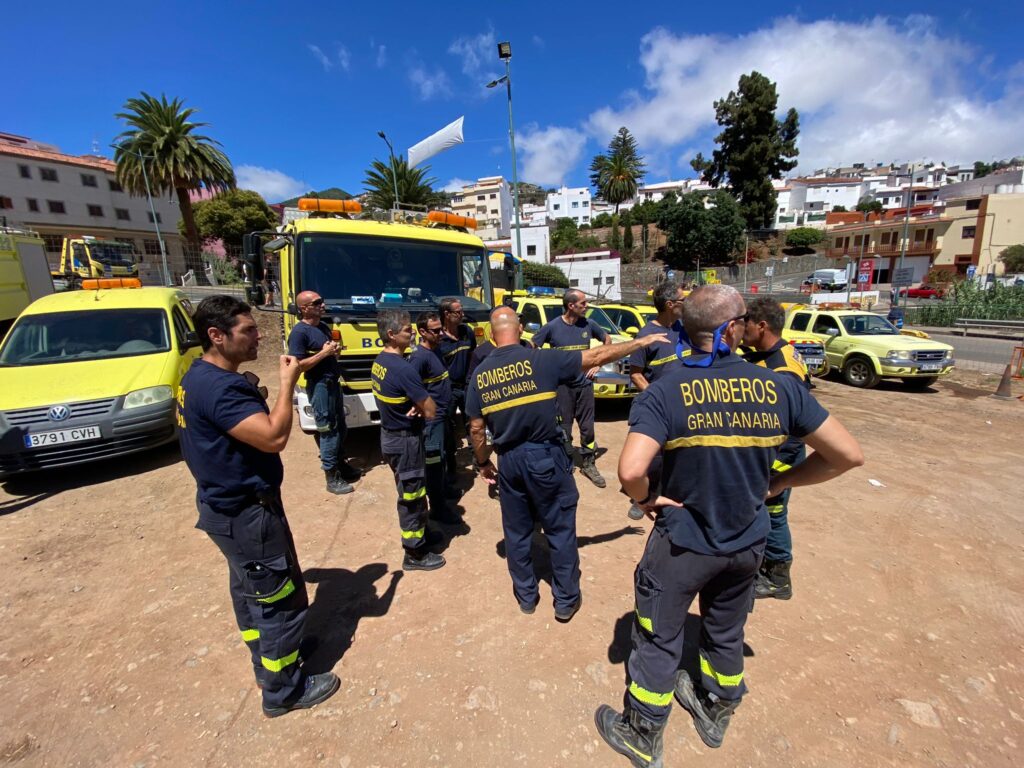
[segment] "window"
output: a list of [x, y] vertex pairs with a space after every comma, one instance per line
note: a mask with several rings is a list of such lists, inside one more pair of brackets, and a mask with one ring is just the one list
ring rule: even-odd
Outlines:
[[104, 216], [102, 206], [89, 204], [87, 206], [89, 215], [95, 217], [100, 217]]
[[56, 182], [58, 181], [58, 175], [56, 170], [51, 168], [40, 167], [40, 177], [43, 181]]
[[784, 214], [786, 210], [785, 207], [780, 206], [778, 213], [780, 214]]
[[971, 239], [975, 238], [976, 234], [976, 226], [965, 226], [962, 230], [962, 239]]
[[486, 195], [477, 195], [477, 200], [484, 200], [486, 199]]
[[19, 165], [19, 173], [21, 178], [31, 179], [31, 171], [29, 165]]
[[583, 216], [582, 218], [583, 222], [588, 222], [590, 221], [590, 217], [588, 216]]
[[969, 211], [980, 209], [981, 199], [971, 199], [966, 201], [965, 209]]
[[797, 313], [792, 320], [791, 329], [801, 331], [806, 330], [810, 316], [810, 313]]
[[[161, 213], [157, 212], [156, 215], [156, 223], [162, 223]], [[151, 224], [154, 220], [153, 214], [150, 210], [147, 215], [148, 215], [148, 219]]]
[[589, 208], [589, 201], [585, 200], [583, 201], [582, 202], [582, 207], [587, 208]]
[[45, 251], [55, 253], [60, 253], [63, 245], [63, 235], [53, 235], [43, 234], [42, 237], [44, 241]]
[[151, 239], [144, 239], [143, 242], [144, 251], [145, 255], [160, 255], [161, 251], [159, 241]]
[[602, 277], [598, 276], [593, 278], [593, 285], [596, 286], [600, 286], [601, 284], [601, 278]]
[[524, 325], [524, 327], [532, 323], [532, 324], [536, 325], [538, 330], [542, 324], [540, 313], [536, 304], [530, 303], [524, 305], [521, 314], [521, 320]]
[[579, 280], [577, 279], [569, 279], [570, 287], [578, 287], [579, 285]]
[[560, 210], [560, 205], [559, 203], [555, 203], [554, 205], [553, 203], [553, 210]]
[[578, 201], [573, 201], [572, 204], [572, 208], [574, 208], [574, 209], [579, 207], [579, 205]]
[[130, 214], [128, 209], [119, 208], [115, 208], [115, 215], [118, 220], [129, 221], [130, 219]]
[[615, 280], [614, 276], [606, 276], [605, 281], [606, 285], [613, 285], [615, 281]]
[[13, 202], [10, 197], [0, 196], [0, 209], [13, 209]]
[[881, 233], [880, 245], [890, 245], [890, 239], [894, 233], [888, 232]]
[[38, 200], [31, 198], [27, 198], [26, 200], [29, 212], [39, 212], [39, 207]]
[[123, 192], [123, 188], [119, 182], [113, 179], [108, 179], [108, 184], [110, 192]]
[[499, 213], [498, 209], [491, 209], [490, 213], [494, 215], [496, 215]]
[[838, 330], [839, 326], [835, 318], [828, 315], [819, 315], [813, 327], [812, 332], [816, 334], [827, 334], [829, 330], [833, 329]]
[[527, 245], [527, 255], [530, 256], [535, 256], [536, 254], [536, 245]]
[[63, 202], [59, 201], [47, 200], [49, 213], [60, 214], [65, 214], [66, 212], [65, 206]]
[[97, 180], [95, 175], [91, 174], [81, 174], [81, 181], [83, 186], [90, 187], [97, 187]]
[[462, 203], [463, 201], [463, 197], [462, 195], [452, 196], [452, 202], [455, 203]]
[[177, 340], [179, 349], [182, 349], [184, 344], [186, 335], [188, 331], [192, 330], [187, 321], [184, 315], [178, 307], [174, 307], [172, 311], [172, 319], [174, 328], [175, 336]]
[[496, 199], [497, 195], [496, 193], [490, 193], [489, 198], [492, 199]]

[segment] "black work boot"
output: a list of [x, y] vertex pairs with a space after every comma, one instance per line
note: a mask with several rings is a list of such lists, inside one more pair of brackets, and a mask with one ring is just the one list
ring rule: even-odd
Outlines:
[[407, 571], [412, 570], [423, 570], [427, 571], [439, 569], [445, 565], [446, 561], [444, 557], [438, 554], [428, 551], [425, 547], [421, 547], [416, 550], [406, 550], [403, 562], [403, 570]]
[[635, 768], [662, 768], [664, 722], [657, 724], [643, 717], [637, 711], [629, 709], [621, 715], [609, 705], [601, 705], [595, 713], [595, 723], [600, 735], [615, 751], [629, 758]]
[[581, 464], [581, 473], [596, 486], [599, 488], [605, 488], [607, 484], [605, 480], [597, 468], [594, 456], [591, 454], [582, 457]]
[[348, 494], [353, 492], [354, 488], [339, 475], [338, 470], [325, 470], [326, 484], [326, 490], [330, 493], [338, 495]]
[[340, 679], [334, 673], [324, 673], [306, 677], [304, 692], [297, 699], [290, 703], [277, 706], [262, 705], [265, 716], [272, 718], [280, 716], [297, 709], [309, 709], [323, 702], [336, 692], [340, 686]]
[[755, 598], [774, 598], [782, 600], [789, 600], [793, 594], [790, 571], [792, 561], [778, 561], [764, 560], [755, 580], [754, 594]]
[[361, 479], [363, 473], [357, 468], [349, 464], [346, 459], [339, 459], [336, 471], [341, 479], [347, 483], [354, 483]]
[[675, 698], [691, 715], [698, 734], [708, 747], [717, 748], [721, 746], [727, 728], [732, 715], [740, 703], [739, 700], [728, 701], [714, 697], [693, 681], [685, 671], [681, 671], [676, 678]]

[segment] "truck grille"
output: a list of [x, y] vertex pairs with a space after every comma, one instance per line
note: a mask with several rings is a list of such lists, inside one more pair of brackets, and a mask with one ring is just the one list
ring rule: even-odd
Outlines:
[[344, 355], [339, 358], [339, 363], [341, 371], [341, 378], [346, 383], [355, 383], [368, 382], [371, 377], [371, 370], [373, 362], [376, 358], [376, 355]]
[[[51, 405], [38, 407], [12, 410], [5, 413], [8, 423], [12, 426], [26, 426], [43, 423], [52, 423], [48, 416]], [[107, 414], [115, 402], [117, 398], [107, 398], [99, 400], [85, 401], [67, 404], [71, 418], [84, 417], [95, 417]]]
[[914, 359], [920, 362], [929, 362], [940, 361], [944, 359], [946, 354], [945, 350], [918, 350], [913, 353]]

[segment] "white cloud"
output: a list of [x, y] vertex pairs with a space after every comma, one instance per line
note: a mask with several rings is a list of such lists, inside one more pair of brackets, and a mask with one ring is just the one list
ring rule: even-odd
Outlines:
[[415, 65], [409, 71], [409, 79], [416, 89], [421, 100], [428, 100], [436, 97], [443, 98], [451, 95], [451, 86], [447, 75], [441, 68], [429, 72], [424, 65]]
[[[1012, 71], [994, 73], [1004, 84], [1003, 96], [986, 98], [978, 87], [988, 60], [954, 36], [942, 36], [931, 18], [912, 15], [902, 20], [878, 17], [858, 24], [829, 20], [805, 22], [783, 17], [770, 26], [742, 36], [676, 35], [659, 27], [641, 38], [640, 61], [646, 75], [642, 90], [626, 93], [621, 107], [605, 106], [590, 114], [585, 129], [603, 144], [624, 124], [635, 134], [645, 151], [695, 146], [693, 142], [715, 132], [713, 101], [736, 89], [740, 75], [756, 69], [778, 84], [780, 113], [794, 106], [801, 116], [800, 171], [837, 163], [929, 159], [953, 162], [1018, 154], [1024, 126], [1023, 94], [1013, 86]], [[975, 76], [970, 83], [961, 78], [966, 71]], [[710, 141], [702, 149], [707, 156], [711, 148]]]
[[300, 195], [308, 191], [310, 187], [307, 183], [289, 176], [283, 172], [252, 165], [242, 165], [235, 168], [237, 187], [256, 191], [267, 201], [273, 203]]
[[453, 41], [449, 47], [448, 52], [460, 58], [462, 72], [469, 77], [480, 79], [495, 79], [496, 75], [490, 74], [497, 71], [496, 63], [497, 51], [495, 35], [493, 29], [486, 32], [460, 37]]
[[536, 34], [532, 36], [532, 41], [535, 46], [542, 48], [545, 46], [545, 40]]
[[311, 44], [306, 44], [309, 50], [321, 65], [325, 71], [329, 71], [332, 68], [333, 64], [331, 60], [317, 45]]
[[376, 61], [376, 65], [378, 68], [382, 68], [386, 65], [387, 61], [387, 50], [385, 45], [382, 44], [377, 47]]
[[449, 180], [442, 188], [443, 191], [452, 193], [461, 191], [463, 187], [474, 183], [475, 181], [456, 177]]
[[586, 143], [586, 135], [580, 131], [572, 128], [557, 126], [551, 126], [541, 129], [535, 124], [526, 126], [517, 138], [517, 144], [522, 156], [523, 180], [544, 186], [561, 184], [570, 171], [575, 167], [581, 156]]
[[338, 64], [345, 72], [349, 71], [351, 62], [351, 56], [349, 51], [344, 45], [339, 45], [337, 55]]

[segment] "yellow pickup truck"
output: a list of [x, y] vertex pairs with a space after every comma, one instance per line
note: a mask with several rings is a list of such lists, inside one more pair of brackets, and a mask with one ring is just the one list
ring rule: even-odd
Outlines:
[[816, 338], [824, 344], [828, 364], [841, 372], [842, 378], [853, 387], [874, 388], [882, 378], [899, 378], [910, 389], [922, 391], [941, 377], [949, 374], [955, 365], [953, 346], [916, 334], [903, 334], [883, 317], [866, 311], [850, 309], [825, 309], [813, 306], [793, 307], [787, 315], [784, 338], [795, 334]]

